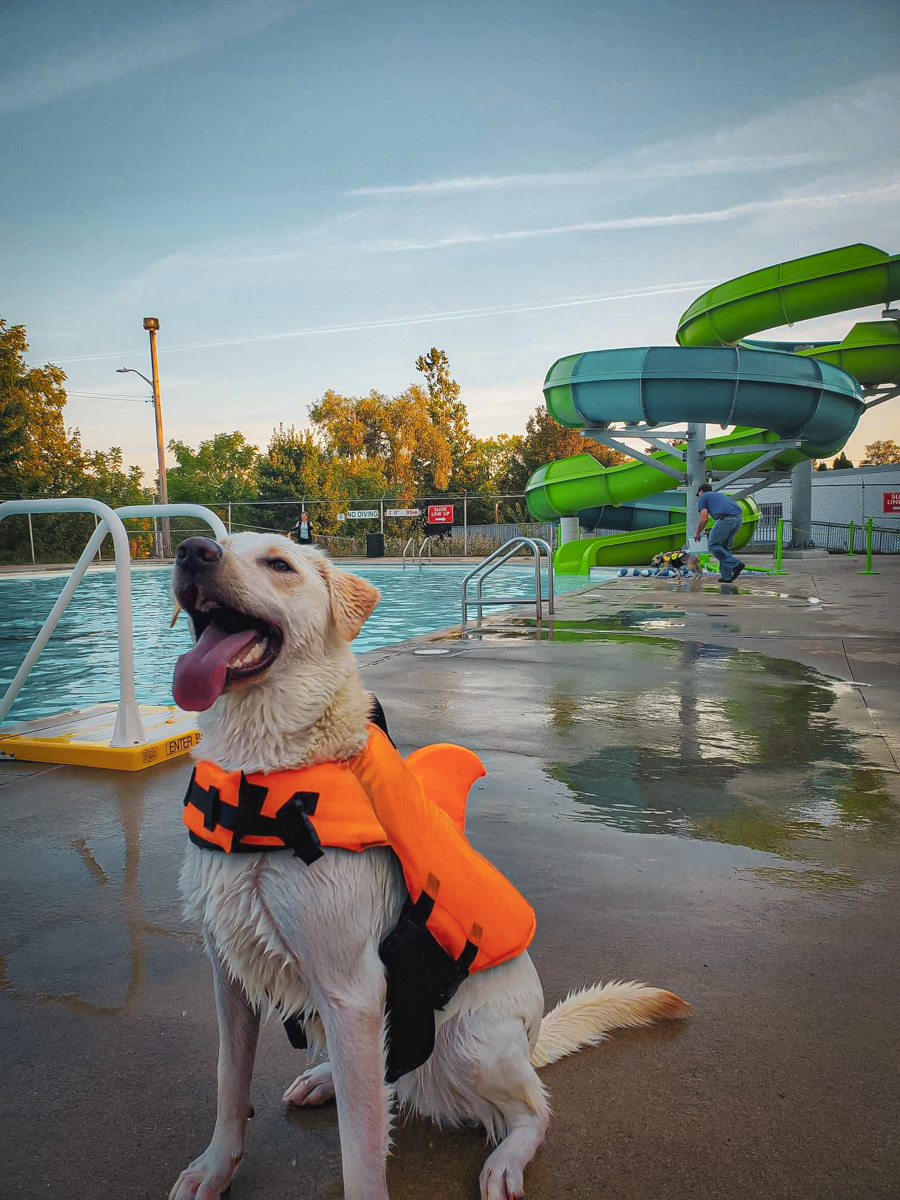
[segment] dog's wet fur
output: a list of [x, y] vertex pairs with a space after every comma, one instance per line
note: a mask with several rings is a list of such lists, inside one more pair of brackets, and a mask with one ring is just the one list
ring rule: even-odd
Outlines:
[[[545, 1017], [540, 980], [528, 954], [467, 978], [444, 1010], [436, 1013], [436, 1049], [426, 1063], [390, 1087], [385, 1084], [384, 973], [377, 947], [395, 923], [406, 896], [402, 873], [392, 851], [378, 848], [360, 854], [333, 848], [310, 866], [286, 853], [222, 854], [188, 844], [181, 879], [186, 915], [199, 924], [212, 965], [220, 1036], [216, 1122], [210, 1146], [182, 1172], [171, 1191], [169, 1200], [215, 1200], [229, 1187], [244, 1153], [253, 1067], [260, 1016], [272, 1010], [301, 1016], [314, 1054], [327, 1048], [328, 1060], [301, 1074], [285, 1091], [284, 1102], [298, 1107], [337, 1101], [346, 1200], [387, 1200], [386, 1165], [392, 1112], [397, 1105], [434, 1119], [439, 1125], [480, 1124], [494, 1145], [479, 1179], [483, 1200], [508, 1200], [524, 1195], [523, 1172], [545, 1136], [551, 1112], [536, 1069], [599, 1039], [610, 1029], [687, 1015], [687, 1003], [669, 992], [635, 983], [613, 983], [572, 994]], [[273, 648], [264, 631], [276, 630], [277, 651], [259, 672], [229, 669], [223, 692], [199, 719], [203, 737], [197, 755], [231, 771], [268, 772], [354, 757], [366, 743], [370, 699], [362, 685], [350, 644], [380, 599], [375, 586], [334, 566], [324, 554], [279, 536], [245, 533], [221, 540], [205, 565], [185, 554], [175, 563], [174, 597], [200, 629], [203, 611], [228, 610], [231, 625], [252, 624], [266, 640], [262, 658]]]

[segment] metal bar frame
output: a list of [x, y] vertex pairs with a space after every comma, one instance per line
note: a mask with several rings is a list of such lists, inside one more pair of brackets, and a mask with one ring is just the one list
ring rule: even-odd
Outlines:
[[739, 492], [732, 494], [732, 499], [737, 500], [746, 499], [758, 491], [790, 477], [790, 470], [774, 472], [770, 475], [751, 484]]
[[802, 444], [800, 440], [783, 440], [776, 442], [749, 444], [739, 446], [725, 447], [719, 450], [715, 445], [712, 449], [712, 456], [717, 457], [747, 453], [755, 453], [762, 454], [769, 450], [780, 451], [799, 448]]
[[[505, 543], [481, 561], [464, 577], [461, 587], [461, 640], [467, 637], [468, 607], [477, 607], [477, 624], [481, 624], [484, 606], [509, 606], [519, 604], [535, 604], [536, 620], [542, 620], [544, 602], [548, 604], [548, 615], [552, 615], [555, 610], [552, 552], [550, 545], [543, 539], [519, 535]], [[524, 546], [528, 546], [534, 558], [535, 580], [535, 595], [526, 597], [484, 598], [482, 589], [484, 580], [505, 563]], [[544, 601], [541, 573], [542, 555], [546, 556], [548, 572], [548, 600]], [[474, 577], [477, 581], [475, 599], [468, 598], [468, 584]]]
[[617, 442], [615, 438], [602, 432], [587, 429], [583, 431], [582, 436], [586, 437], [617, 450], [629, 457], [635, 458], [676, 479], [683, 483], [684, 473], [644, 453], [633, 448], [627, 447]]
[[875, 407], [887, 401], [900, 396], [900, 388], [894, 388], [884, 393], [873, 390], [870, 394], [872, 398], [867, 401], [865, 405], [866, 411]]
[[127, 506], [114, 510], [104, 503], [88, 498], [65, 498], [61, 499], [7, 501], [0, 504], [0, 520], [19, 514], [78, 512], [93, 514], [98, 520], [94, 530], [57, 599], [0, 702], [0, 723], [5, 718], [37, 659], [49, 640], [69, 602], [108, 533], [113, 537], [115, 561], [120, 693], [111, 745], [117, 747], [144, 744], [147, 736], [135, 697], [133, 630], [130, 570], [130, 546], [123, 520], [159, 516], [197, 516], [207, 522], [218, 538], [226, 536], [225, 526], [213, 512], [201, 505], [185, 504]]
[[766, 453], [760, 455], [749, 463], [717, 481], [717, 491], [736, 480], [750, 474], [782, 453], [784, 448], [780, 446], [771, 447]]

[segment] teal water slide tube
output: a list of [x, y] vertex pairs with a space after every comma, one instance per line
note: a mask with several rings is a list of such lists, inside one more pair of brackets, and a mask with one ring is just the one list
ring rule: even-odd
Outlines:
[[[562, 426], [610, 431], [618, 422], [655, 428], [689, 421], [735, 428], [731, 434], [707, 441], [707, 465], [713, 470], [731, 472], [754, 461], [762, 444], [790, 440], [801, 443], [765, 464], [768, 470], [786, 470], [804, 459], [829, 457], [843, 448], [865, 408], [862, 386], [900, 381], [900, 322], [894, 320], [858, 322], [840, 343], [746, 341], [747, 336], [766, 329], [852, 308], [890, 302], [900, 295], [900, 258], [861, 243], [780, 264], [719, 285], [699, 297], [682, 316], [677, 333], [678, 346], [601, 350], [563, 357], [550, 368], [543, 388], [548, 411]], [[542, 466], [527, 482], [528, 507], [539, 520], [578, 515], [583, 527], [622, 530], [611, 536], [570, 542], [558, 547], [553, 564], [560, 573], [587, 574], [593, 565], [641, 565], [658, 552], [683, 546], [687, 534], [683, 492], [659, 493], [672, 482], [669, 473], [641, 461], [605, 469], [587, 453]], [[760, 514], [752, 500], [743, 500], [745, 520], [737, 545], [747, 544]], [[679, 456], [659, 451], [650, 456], [661, 465], [682, 469]]]

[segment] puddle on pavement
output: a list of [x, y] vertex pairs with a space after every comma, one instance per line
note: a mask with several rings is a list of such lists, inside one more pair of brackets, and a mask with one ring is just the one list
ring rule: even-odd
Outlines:
[[597, 751], [577, 761], [546, 764], [547, 774], [568, 788], [576, 802], [569, 815], [574, 821], [602, 823], [628, 833], [668, 835], [740, 846], [820, 868], [758, 868], [755, 876], [770, 884], [831, 893], [852, 891], [860, 882], [857, 871], [840, 869], [843, 856], [856, 860], [868, 850], [900, 843], [900, 778], [883, 740], [867, 724], [856, 689], [802, 664], [743, 650], [647, 638], [633, 641], [633, 680], [612, 676], [616, 686], [578, 695], [571, 689], [550, 690], [547, 699], [551, 724], [562, 734], [590, 724], [598, 744]]

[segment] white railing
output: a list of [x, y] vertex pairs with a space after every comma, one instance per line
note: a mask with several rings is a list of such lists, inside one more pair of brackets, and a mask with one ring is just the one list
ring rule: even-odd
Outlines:
[[19, 500], [0, 503], [0, 520], [18, 514], [29, 514], [87, 512], [98, 518], [98, 524], [50, 612], [0, 702], [0, 723], [4, 720], [37, 659], [49, 640], [78, 585], [91, 564], [107, 534], [112, 536], [115, 556], [120, 694], [111, 746], [118, 747], [142, 744], [147, 740], [134, 689], [134, 659], [129, 540], [122, 520], [151, 517], [194, 516], [208, 524], [217, 539], [227, 535], [226, 528], [218, 516], [206, 507], [197, 504], [140, 505], [124, 507], [114, 510], [104, 503], [87, 498], [66, 498], [54, 500]]
[[[474, 606], [477, 611], [477, 622], [481, 624], [484, 606], [512, 606], [518, 604], [534, 604], [537, 622], [542, 620], [544, 603], [548, 604], [548, 614], [554, 614], [554, 589], [552, 551], [548, 543], [542, 539], [518, 536], [509, 540], [485, 558], [463, 578], [461, 589], [461, 639], [467, 637], [468, 609]], [[535, 596], [494, 598], [484, 599], [482, 592], [484, 580], [524, 547], [528, 547], [534, 557]], [[541, 568], [541, 554], [547, 555], [548, 593], [546, 601], [543, 596]], [[475, 598], [468, 598], [468, 584], [473, 578], [477, 581]]]

